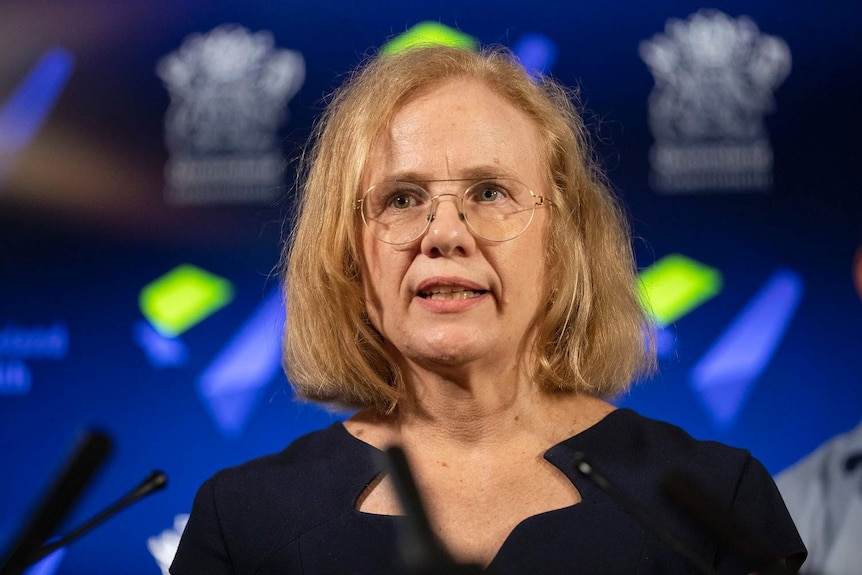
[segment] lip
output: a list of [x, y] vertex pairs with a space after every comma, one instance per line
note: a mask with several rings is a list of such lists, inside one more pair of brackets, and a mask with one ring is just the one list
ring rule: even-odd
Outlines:
[[[418, 284], [415, 290], [413, 301], [426, 310], [438, 313], [454, 313], [468, 310], [478, 305], [490, 296], [489, 288], [475, 282], [459, 277], [433, 277], [424, 280]], [[467, 290], [485, 292], [475, 297], [462, 299], [443, 300], [423, 298], [419, 294], [430, 290], [436, 287], [455, 287]]]
[[473, 291], [490, 291], [487, 287], [472, 281], [462, 278], [461, 277], [436, 277], [428, 278], [419, 283], [415, 290], [417, 297], [420, 292], [424, 292], [434, 288], [443, 286], [448, 287], [458, 287]]

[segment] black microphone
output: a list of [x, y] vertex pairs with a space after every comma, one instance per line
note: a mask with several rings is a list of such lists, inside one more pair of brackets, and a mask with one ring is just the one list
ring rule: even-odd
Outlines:
[[400, 547], [402, 559], [409, 573], [413, 575], [468, 575], [482, 573], [482, 569], [478, 565], [456, 563], [434, 535], [431, 529], [424, 506], [404, 452], [398, 447], [392, 446], [385, 451], [389, 470], [393, 480], [396, 492], [405, 513], [405, 525], [401, 533]]
[[716, 571], [699, 555], [677, 537], [671, 530], [643, 505], [617, 487], [602, 473], [593, 465], [583, 453], [577, 452], [574, 456], [575, 469], [583, 476], [588, 479], [618, 504], [625, 511], [631, 515], [648, 530], [659, 538], [679, 555], [687, 560], [699, 573], [709, 575], [717, 575]]
[[42, 547], [30, 555], [28, 559], [28, 564], [35, 563], [58, 549], [68, 545], [123, 509], [149, 495], [167, 487], [167, 475], [160, 471], [152, 471], [143, 482], [119, 500], [74, 530], [62, 537]]
[[67, 514], [84, 489], [104, 462], [111, 450], [111, 440], [106, 434], [95, 431], [86, 431], [79, 440], [71, 456], [36, 511], [16, 538], [0, 568], [0, 575], [20, 575], [30, 563], [29, 558], [40, 549]]

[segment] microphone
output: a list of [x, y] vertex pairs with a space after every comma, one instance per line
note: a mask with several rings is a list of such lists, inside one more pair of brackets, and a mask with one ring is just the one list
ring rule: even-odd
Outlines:
[[110, 506], [74, 530], [59, 539], [43, 546], [32, 554], [28, 559], [29, 564], [35, 563], [58, 549], [68, 545], [123, 509], [149, 495], [167, 487], [167, 475], [160, 471], [153, 471], [134, 489]]
[[82, 492], [106, 459], [111, 449], [111, 440], [106, 434], [95, 431], [87, 431], [82, 436], [64, 468], [45, 498], [26, 526], [15, 539], [15, 543], [0, 566], [0, 575], [21, 575], [26, 568], [59, 549], [68, 545], [123, 509], [145, 497], [162, 489], [167, 485], [167, 477], [162, 471], [154, 471], [142, 482], [119, 500], [68, 534], [50, 543], [45, 543], [65, 517]]
[[58, 477], [30, 520], [20, 532], [0, 568], [0, 575], [19, 575], [30, 563], [29, 558], [37, 552], [67, 514], [84, 489], [104, 462], [111, 450], [111, 440], [106, 434], [96, 431], [86, 431], [79, 440], [72, 454]]
[[478, 565], [456, 563], [432, 533], [425, 509], [404, 452], [400, 447], [392, 446], [385, 450], [389, 471], [392, 477], [397, 495], [404, 510], [406, 523], [401, 533], [400, 547], [402, 559], [409, 573], [413, 575], [468, 575], [482, 573], [482, 569]]
[[672, 533], [669, 528], [643, 505], [617, 487], [602, 473], [594, 466], [582, 452], [577, 452], [574, 456], [575, 469], [583, 476], [588, 479], [612, 499], [625, 511], [630, 514], [649, 531], [658, 537], [679, 555], [686, 559], [699, 573], [709, 575], [717, 575], [716, 571], [699, 555]]

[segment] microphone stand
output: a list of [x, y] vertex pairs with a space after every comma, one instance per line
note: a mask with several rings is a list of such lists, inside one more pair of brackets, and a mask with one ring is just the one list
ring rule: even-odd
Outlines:
[[409, 575], [472, 575], [484, 573], [478, 565], [456, 563], [435, 536], [432, 531], [417, 487], [405, 455], [402, 449], [392, 446], [385, 451], [390, 474], [394, 482], [396, 493], [405, 512], [406, 526], [401, 532], [400, 547], [402, 559]]
[[30, 564], [36, 563], [53, 552], [70, 544], [91, 530], [123, 509], [143, 498], [164, 488], [167, 484], [167, 475], [160, 471], [153, 471], [141, 484], [117, 501], [80, 526], [59, 539], [43, 546], [32, 554], [28, 560]]
[[84, 434], [63, 470], [38, 508], [16, 539], [10, 550], [4, 555], [5, 559], [0, 565], [0, 575], [21, 575], [28, 567], [57, 550], [68, 545], [129, 505], [165, 487], [167, 483], [167, 477], [162, 471], [154, 471], [138, 486], [119, 500], [68, 534], [48, 544], [44, 543], [66, 515], [107, 457], [111, 449], [111, 439], [101, 432], [89, 431]]
[[95, 431], [88, 431], [83, 434], [60, 474], [30, 520], [19, 534], [0, 569], [0, 575], [19, 575], [30, 564], [29, 557], [37, 552], [67, 514], [82, 492], [106, 459], [111, 449], [111, 440], [106, 434]]

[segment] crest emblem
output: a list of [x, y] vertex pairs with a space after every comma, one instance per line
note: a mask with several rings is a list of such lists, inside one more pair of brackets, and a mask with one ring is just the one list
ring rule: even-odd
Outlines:
[[271, 201], [280, 192], [283, 161], [277, 136], [278, 129], [287, 119], [286, 103], [301, 89], [305, 76], [305, 61], [298, 52], [276, 48], [270, 32], [253, 33], [238, 25], [223, 25], [203, 35], [197, 34], [188, 37], [179, 49], [163, 58], [157, 65], [157, 73], [169, 91], [171, 102], [165, 118], [165, 141], [171, 156], [165, 170], [169, 202], [175, 204]]
[[782, 39], [761, 33], [755, 23], [745, 16], [735, 19], [715, 10], [701, 10], [684, 21], [670, 18], [663, 33], [641, 43], [639, 53], [655, 78], [655, 85], [649, 99], [649, 123], [655, 142], [650, 154], [653, 188], [664, 193], [711, 190], [766, 190], [772, 185], [772, 151], [763, 117], [775, 109], [773, 93], [789, 74], [791, 67], [790, 49]]
[[147, 541], [147, 548], [160, 567], [162, 575], [169, 575], [169, 568], [176, 554], [182, 534], [190, 517], [188, 514], [179, 514], [175, 516], [172, 528], [163, 530], [159, 535], [149, 537]]

